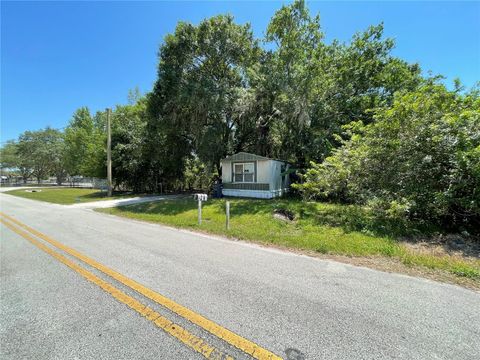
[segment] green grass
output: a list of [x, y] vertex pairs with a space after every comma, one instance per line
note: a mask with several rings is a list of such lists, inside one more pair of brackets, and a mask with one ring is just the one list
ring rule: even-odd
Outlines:
[[[398, 224], [398, 221], [376, 220], [371, 215], [368, 210], [357, 206], [320, 203], [307, 203], [297, 200], [231, 200], [231, 213], [230, 230], [225, 229], [225, 200], [210, 200], [203, 205], [203, 225], [197, 225], [197, 203], [191, 199], [184, 199], [140, 204], [97, 210], [104, 212], [136, 219], [161, 223], [181, 228], [204, 231], [239, 239], [300, 249], [316, 251], [320, 253], [353, 256], [379, 256], [395, 258], [410, 266], [421, 266], [431, 269], [441, 269], [456, 275], [480, 280], [480, 261], [469, 261], [449, 256], [436, 256], [417, 253], [385, 234], [401, 234], [405, 232], [405, 224]], [[295, 215], [295, 221], [288, 222], [274, 218], [273, 214], [275, 209], [283, 209]]]
[[37, 192], [30, 192], [25, 189], [12, 190], [4, 193], [30, 199], [65, 205], [78, 203], [113, 199], [131, 196], [137, 196], [135, 195], [117, 194], [111, 197], [107, 197], [105, 192], [94, 189], [72, 188], [44, 188], [40, 189], [35, 189]]

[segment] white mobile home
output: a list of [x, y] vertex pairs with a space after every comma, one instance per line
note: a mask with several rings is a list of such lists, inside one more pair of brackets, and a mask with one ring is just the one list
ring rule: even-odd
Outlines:
[[266, 198], [268, 199], [281, 196], [288, 190], [289, 182], [289, 177], [287, 173], [289, 166], [287, 162], [244, 152], [240, 152], [226, 158], [221, 161], [222, 173], [222, 182], [223, 186], [222, 193], [225, 196], [261, 198]]

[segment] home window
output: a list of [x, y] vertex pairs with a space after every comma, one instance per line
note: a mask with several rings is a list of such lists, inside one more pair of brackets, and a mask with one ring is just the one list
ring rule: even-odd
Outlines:
[[255, 175], [254, 164], [255, 163], [235, 163], [234, 166], [234, 182], [254, 182]]

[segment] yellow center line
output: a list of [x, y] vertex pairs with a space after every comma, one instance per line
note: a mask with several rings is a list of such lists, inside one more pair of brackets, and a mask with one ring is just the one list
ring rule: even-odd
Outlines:
[[281, 360], [282, 358], [252, 342], [206, 318], [162, 295], [117, 272], [105, 266], [67, 246], [45, 235], [23, 223], [1, 212], [1, 215], [28, 231], [32, 234], [98, 270], [118, 281], [124, 285], [136, 291], [140, 294], [161, 305], [173, 312], [214, 335], [258, 360]]
[[71, 261], [59, 253], [53, 250], [44, 244], [38, 241], [29, 234], [23, 231], [0, 217], [0, 222], [13, 231], [30, 242], [34, 245], [52, 256], [84, 277], [84, 278], [98, 286], [119, 301], [131, 308], [163, 330], [208, 359], [233, 359], [207, 343], [205, 341], [164, 317], [160, 314], [132, 297], [126, 294], [82, 267]]

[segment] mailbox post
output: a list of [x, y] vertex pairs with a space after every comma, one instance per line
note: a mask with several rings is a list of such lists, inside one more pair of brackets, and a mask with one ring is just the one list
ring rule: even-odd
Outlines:
[[208, 199], [208, 195], [206, 194], [196, 194], [195, 193], [194, 198], [198, 200], [198, 225], [201, 225], [202, 221], [202, 201], [207, 201]]
[[226, 229], [229, 230], [230, 228], [230, 201], [227, 200], [226, 203]]
[[198, 199], [198, 225], [201, 225], [202, 221], [202, 201], [200, 197]]

